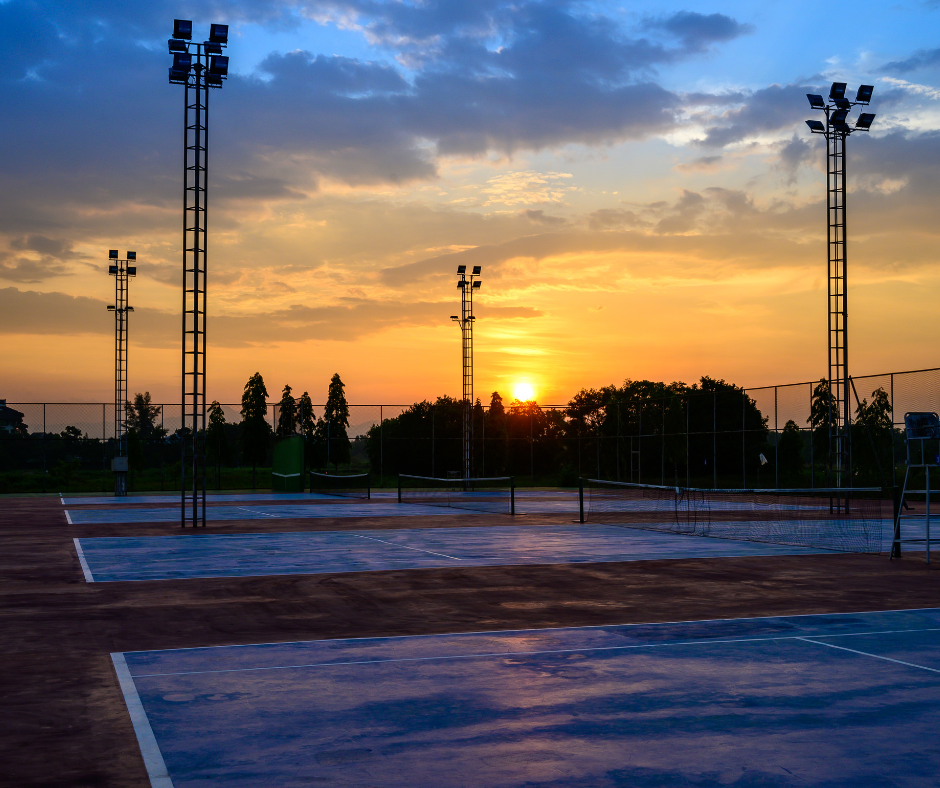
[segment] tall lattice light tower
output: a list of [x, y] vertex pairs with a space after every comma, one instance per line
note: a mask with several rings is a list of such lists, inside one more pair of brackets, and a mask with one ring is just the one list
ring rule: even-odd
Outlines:
[[228, 57], [222, 54], [228, 38], [228, 25], [211, 24], [209, 38], [202, 43], [192, 42], [192, 21], [174, 19], [174, 33], [167, 46], [174, 62], [169, 69], [169, 83], [184, 85], [184, 169], [182, 351], [181, 508], [181, 527], [205, 525], [206, 462], [205, 457], [206, 400], [207, 200], [208, 116], [209, 89], [221, 89], [228, 72]]
[[458, 277], [457, 286], [461, 291], [461, 316], [450, 316], [461, 327], [462, 343], [462, 370], [463, 388], [462, 411], [462, 470], [464, 479], [472, 478], [472, 440], [473, 436], [472, 423], [473, 395], [473, 325], [475, 321], [472, 302], [474, 291], [481, 287], [481, 266], [473, 266], [471, 273], [467, 276], [465, 264], [457, 267]]
[[136, 251], [127, 251], [125, 259], [119, 259], [119, 250], [109, 250], [109, 275], [115, 276], [115, 304], [107, 306], [108, 311], [114, 312], [115, 319], [114, 429], [115, 455], [112, 459], [112, 468], [115, 484], [115, 496], [126, 496], [128, 463], [126, 439], [126, 421], [125, 404], [127, 400], [128, 340], [128, 313], [134, 311], [128, 304], [129, 278], [136, 276]]
[[[851, 487], [851, 451], [849, 443], [849, 428], [851, 417], [849, 394], [847, 280], [846, 169], [846, 140], [855, 131], [868, 131], [876, 115], [861, 112], [853, 128], [848, 125], [848, 115], [855, 105], [869, 106], [874, 86], [861, 85], [853, 102], [845, 98], [846, 83], [833, 82], [827, 102], [820, 94], [806, 94], [811, 107], [825, 113], [826, 122], [806, 120], [811, 132], [824, 135], [827, 142], [827, 230], [828, 264], [828, 377], [830, 393], [829, 414], [830, 487]], [[836, 496], [832, 502], [833, 508], [845, 512], [848, 508], [848, 497]]]

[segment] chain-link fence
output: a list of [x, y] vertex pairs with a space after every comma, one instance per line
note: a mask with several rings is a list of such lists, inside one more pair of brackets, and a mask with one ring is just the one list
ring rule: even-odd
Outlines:
[[[757, 488], [827, 485], [828, 427], [810, 423], [817, 381], [746, 389], [724, 386], [711, 390], [689, 389], [662, 396], [621, 398], [614, 392], [588, 405], [575, 399], [567, 405], [545, 406], [517, 402], [505, 408], [473, 407], [473, 473], [478, 476], [513, 475], [519, 483], [574, 486], [579, 476], [668, 485]], [[373, 485], [393, 486], [398, 473], [444, 477], [462, 473], [462, 405], [450, 399], [406, 405], [349, 405], [348, 428], [324, 418], [324, 405], [313, 404], [312, 427], [305, 436], [306, 463], [310, 469], [372, 473]], [[0, 409], [0, 493], [113, 490], [110, 462], [116, 451], [113, 403], [11, 403]], [[853, 378], [856, 394], [849, 390], [854, 421], [850, 428], [853, 484], [892, 485], [904, 460], [903, 419], [905, 411], [940, 411], [940, 368]], [[280, 406], [268, 403], [266, 450], [248, 460], [241, 422], [241, 404], [221, 404], [224, 424], [206, 432], [208, 486], [217, 490], [270, 486], [270, 457], [279, 432]], [[180, 404], [158, 404], [151, 430], [129, 431], [130, 489], [179, 490], [181, 441], [186, 436]], [[865, 404], [880, 399], [890, 426], [864, 418]], [[299, 433], [305, 416], [298, 411], [288, 422]]]

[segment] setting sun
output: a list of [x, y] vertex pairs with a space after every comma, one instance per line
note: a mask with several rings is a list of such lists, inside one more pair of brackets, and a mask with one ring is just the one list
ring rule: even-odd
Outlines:
[[534, 390], [532, 384], [525, 382], [520, 382], [515, 385], [513, 393], [515, 399], [524, 402], [534, 400]]

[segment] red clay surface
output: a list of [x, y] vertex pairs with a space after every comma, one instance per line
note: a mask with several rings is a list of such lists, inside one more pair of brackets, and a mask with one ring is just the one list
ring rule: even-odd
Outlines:
[[[899, 562], [871, 555], [826, 555], [396, 571], [304, 576], [85, 584], [72, 541], [72, 537], [181, 533], [176, 524], [68, 526], [58, 497], [0, 498], [0, 622], [4, 636], [4, 668], [0, 674], [4, 711], [0, 725], [0, 786], [149, 786], [149, 782], [109, 655], [117, 651], [344, 637], [394, 635], [892, 609], [940, 606], [940, 573], [927, 569], [922, 559], [910, 556]], [[498, 525], [512, 521], [508, 516], [445, 514], [438, 518], [351, 519], [225, 522], [205, 529], [216, 533], [408, 526]], [[557, 516], [527, 516], [527, 524], [558, 522]]]

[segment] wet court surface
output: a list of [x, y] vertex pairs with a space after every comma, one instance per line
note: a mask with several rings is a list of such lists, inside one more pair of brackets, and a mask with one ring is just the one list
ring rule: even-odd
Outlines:
[[679, 786], [934, 786], [940, 767], [940, 610], [805, 616], [306, 642], [112, 654], [153, 785], [300, 786]]
[[214, 535], [193, 533], [164, 536], [75, 538], [75, 543], [88, 581], [153, 580], [372, 571], [399, 569], [654, 560], [663, 559], [789, 555], [828, 552], [797, 547], [669, 534], [598, 524], [570, 526], [523, 526], [396, 529]]

